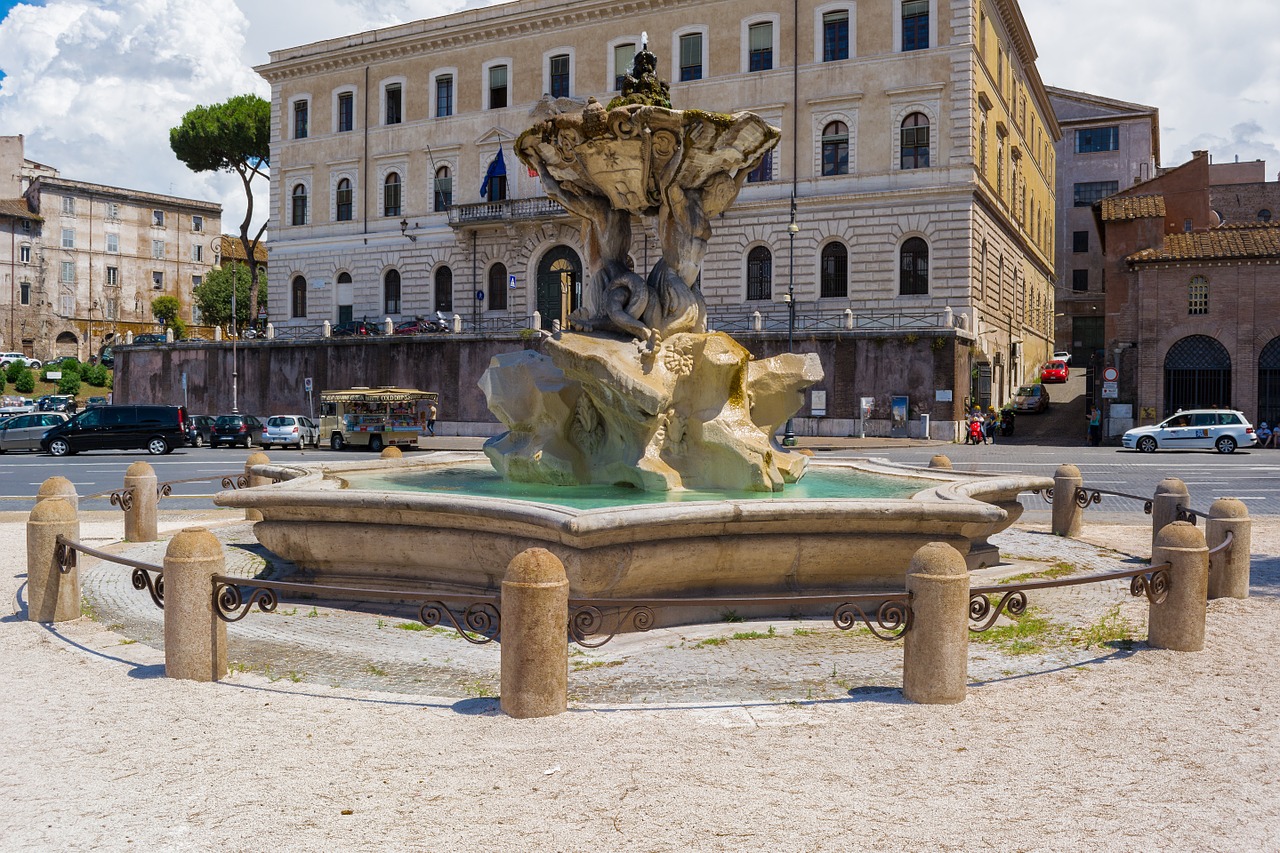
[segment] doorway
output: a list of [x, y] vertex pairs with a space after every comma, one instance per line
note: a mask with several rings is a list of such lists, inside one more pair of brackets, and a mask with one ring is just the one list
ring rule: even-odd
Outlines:
[[536, 281], [536, 307], [541, 316], [542, 329], [551, 329], [553, 321], [559, 320], [562, 328], [566, 326], [568, 315], [580, 306], [582, 291], [582, 268], [580, 258], [574, 250], [566, 246], [556, 246], [547, 252], [539, 262]]

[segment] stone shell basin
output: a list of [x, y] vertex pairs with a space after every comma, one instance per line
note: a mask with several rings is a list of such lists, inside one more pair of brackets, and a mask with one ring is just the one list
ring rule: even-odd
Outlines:
[[263, 464], [251, 471], [280, 482], [216, 495], [217, 505], [257, 510], [263, 517], [253, 529], [263, 546], [296, 564], [304, 578], [320, 583], [399, 589], [492, 594], [498, 591], [509, 561], [524, 549], [541, 546], [556, 554], [565, 565], [573, 598], [638, 598], [826, 594], [902, 591], [911, 555], [926, 542], [941, 541], [957, 547], [972, 568], [998, 562], [998, 551], [986, 541], [1020, 517], [1019, 491], [1052, 488], [1051, 478], [1022, 475], [981, 475], [942, 469], [911, 468], [873, 459], [813, 460], [814, 467], [838, 466], [925, 481], [925, 486], [906, 499], [789, 499], [785, 496], [766, 499], [651, 504], [584, 510], [527, 501], [442, 493], [346, 489], [345, 475], [399, 472], [470, 463], [485, 457], [472, 453], [436, 453], [427, 458], [308, 464]]

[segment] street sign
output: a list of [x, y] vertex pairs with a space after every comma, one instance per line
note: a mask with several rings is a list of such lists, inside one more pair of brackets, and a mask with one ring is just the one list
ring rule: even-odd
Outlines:
[[475, 294], [476, 301], [484, 301], [484, 290], [477, 290]]
[[310, 393], [313, 389], [313, 381], [312, 377], [306, 377], [304, 380], [304, 390]]
[[1118, 370], [1114, 367], [1106, 367], [1103, 372], [1103, 379], [1105, 383], [1115, 383], [1118, 379]]
[[1102, 396], [1105, 399], [1118, 399], [1118, 383], [1113, 381], [1103, 381]]
[[513, 273], [511, 276], [510, 274], [508, 279], [509, 285], [509, 289], [513, 290], [517, 289], [516, 277]]

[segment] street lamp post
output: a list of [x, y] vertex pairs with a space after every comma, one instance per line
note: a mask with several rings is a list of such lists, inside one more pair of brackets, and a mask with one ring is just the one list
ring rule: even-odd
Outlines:
[[[788, 306], [788, 353], [793, 352], [795, 316], [794, 281], [794, 239], [799, 230], [796, 220], [796, 201], [793, 195], [790, 206], [790, 221], [788, 226], [789, 248], [789, 261], [788, 286], [785, 300]], [[783, 446], [792, 447], [796, 446], [796, 439], [793, 426], [793, 418], [789, 417], [786, 423], [783, 441]]]
[[[235, 265], [233, 259], [231, 269], [231, 317], [228, 325], [232, 348], [232, 399], [231, 412], [234, 414], [238, 413], [238, 366], [237, 341], [238, 335], [236, 285]], [[221, 268], [221, 260], [222, 242], [220, 236], [212, 242], [211, 247], [214, 258], [214, 266]]]

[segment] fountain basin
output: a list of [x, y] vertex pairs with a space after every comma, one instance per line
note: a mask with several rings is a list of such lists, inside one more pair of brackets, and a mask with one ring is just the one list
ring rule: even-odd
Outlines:
[[256, 465], [252, 472], [281, 480], [275, 484], [217, 494], [217, 505], [256, 509], [263, 515], [254, 532], [263, 546], [295, 563], [304, 576], [318, 583], [492, 594], [498, 591], [509, 560], [524, 549], [544, 546], [564, 562], [573, 598], [620, 598], [754, 596], [901, 591], [911, 556], [925, 542], [942, 541], [957, 547], [973, 568], [997, 562], [998, 554], [986, 539], [1013, 523], [1021, 513], [1018, 492], [1052, 487], [1052, 479], [1022, 475], [976, 475], [948, 470], [911, 468], [873, 459], [814, 460], [812, 470], [843, 468], [920, 486], [908, 496], [895, 498], [807, 498], [776, 496], [581, 508], [529, 500], [468, 494], [458, 491], [422, 492], [350, 487], [374, 474], [422, 474], [485, 461], [479, 453], [438, 453], [426, 458], [309, 464]]

